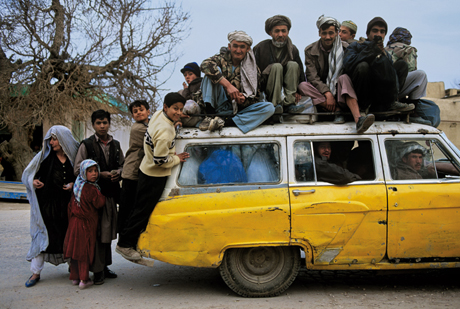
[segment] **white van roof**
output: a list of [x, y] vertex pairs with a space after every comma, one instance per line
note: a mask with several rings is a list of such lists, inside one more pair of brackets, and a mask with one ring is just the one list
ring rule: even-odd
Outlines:
[[[226, 127], [219, 131], [212, 132], [206, 131], [202, 131], [197, 128], [181, 128], [178, 138], [216, 138], [231, 137], [235, 138], [250, 137], [290, 136], [331, 135], [353, 135], [362, 136], [356, 133], [356, 126], [354, 122], [348, 122], [344, 124], [334, 124], [331, 122], [318, 122], [313, 124], [291, 124], [283, 123], [271, 125], [263, 125], [245, 134], [244, 134], [236, 127]], [[425, 134], [430, 133], [438, 135], [441, 131], [431, 126], [412, 123], [408, 124], [401, 122], [395, 122], [377, 121], [363, 134], [393, 134], [397, 133], [402, 134]]]

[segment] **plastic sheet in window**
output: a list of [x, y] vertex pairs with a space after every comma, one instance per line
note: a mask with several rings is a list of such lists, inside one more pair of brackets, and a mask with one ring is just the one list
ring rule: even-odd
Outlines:
[[219, 149], [212, 152], [210, 156], [204, 161], [201, 164], [198, 171], [198, 184], [214, 184], [237, 183], [247, 183], [247, 176], [242, 163], [238, 156], [234, 154], [231, 150]]
[[279, 182], [279, 166], [273, 157], [268, 153], [266, 148], [259, 148], [252, 157], [251, 162], [247, 170], [248, 182], [251, 183], [259, 183], [261, 182], [265, 183], [274, 182]]
[[179, 184], [184, 185], [194, 185], [198, 184], [198, 174], [197, 172], [199, 167], [201, 163], [201, 159], [191, 156], [191, 157], [187, 159], [187, 161], [183, 163], [183, 166], [180, 175], [179, 180]]

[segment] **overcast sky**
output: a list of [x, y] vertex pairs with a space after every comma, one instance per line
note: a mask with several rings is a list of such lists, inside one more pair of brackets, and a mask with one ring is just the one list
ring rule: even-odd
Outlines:
[[289, 35], [293, 43], [299, 50], [302, 61], [304, 61], [303, 51], [306, 46], [319, 39], [316, 23], [319, 16], [323, 14], [336, 18], [341, 22], [345, 20], [353, 20], [358, 26], [357, 37], [365, 35], [367, 24], [373, 17], [380, 16], [386, 20], [389, 32], [385, 38], [385, 46], [392, 31], [397, 27], [407, 28], [412, 34], [412, 45], [418, 49], [418, 68], [427, 72], [429, 82], [444, 81], [446, 88], [459, 88], [460, 78], [460, 62], [458, 58], [460, 47], [460, 0], [406, 0], [366, 1], [344, 0], [340, 1], [280, 0], [276, 1], [270, 0], [201, 0], [193, 1], [187, 0], [182, 3], [183, 10], [190, 12], [191, 26], [190, 36], [178, 46], [178, 52], [184, 54], [178, 62], [172, 75], [163, 87], [163, 97], [167, 92], [180, 90], [184, 80], [180, 70], [186, 63], [195, 61], [199, 64], [205, 59], [217, 53], [221, 46], [228, 45], [227, 34], [235, 30], [244, 30], [253, 38], [254, 46], [260, 41], [270, 38], [264, 31], [265, 20], [277, 14], [286, 15], [292, 20], [292, 26]]

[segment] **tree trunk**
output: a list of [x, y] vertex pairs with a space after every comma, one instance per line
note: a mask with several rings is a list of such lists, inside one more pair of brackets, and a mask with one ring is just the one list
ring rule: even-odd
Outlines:
[[24, 170], [32, 159], [33, 157], [33, 153], [30, 147], [28, 147], [29, 143], [30, 143], [28, 131], [26, 128], [17, 126], [9, 126], [8, 128], [11, 134], [12, 132], [12, 137], [9, 142], [5, 141], [0, 144], [0, 156], [6, 161], [11, 164], [14, 170], [15, 174], [14, 180], [20, 181]]

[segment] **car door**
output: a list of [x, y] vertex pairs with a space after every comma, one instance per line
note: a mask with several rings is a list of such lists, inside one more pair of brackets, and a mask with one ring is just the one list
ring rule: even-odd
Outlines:
[[[376, 136], [363, 136], [348, 138], [341, 136], [328, 136], [328, 139], [317, 137], [288, 137], [288, 154], [289, 190], [291, 205], [291, 236], [292, 242], [302, 243], [310, 247], [312, 251], [311, 262], [315, 265], [345, 264], [354, 263], [376, 263], [384, 259], [386, 247], [386, 220], [387, 204], [385, 188]], [[332, 151], [331, 162], [335, 153], [338, 164], [342, 163], [351, 172], [361, 175], [362, 179], [343, 185], [337, 185], [319, 180], [315, 164], [318, 159], [314, 154], [314, 148], [322, 141], [330, 142]]]
[[[388, 191], [388, 258], [393, 259], [414, 259], [418, 261], [428, 261], [438, 258], [452, 258], [460, 256], [460, 195], [459, 158], [438, 135], [427, 135], [416, 138], [412, 135], [399, 135], [395, 136], [380, 136], [380, 145], [386, 149], [381, 153], [385, 164], [385, 174]], [[422, 158], [417, 165], [411, 161], [410, 156], [417, 155]]]

